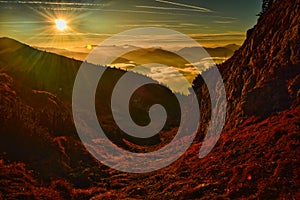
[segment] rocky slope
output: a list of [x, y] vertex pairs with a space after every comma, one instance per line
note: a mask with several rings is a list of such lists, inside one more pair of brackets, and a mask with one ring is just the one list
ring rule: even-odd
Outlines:
[[[218, 67], [223, 77], [228, 101], [226, 126], [216, 146], [208, 156], [201, 160], [197, 156], [201, 142], [196, 142], [181, 159], [170, 166], [157, 172], [140, 176], [136, 175], [127, 175], [129, 180], [136, 180], [129, 182], [123, 189], [114, 189], [104, 194], [97, 195], [94, 199], [100, 199], [104, 197], [114, 198], [118, 196], [154, 199], [160, 198], [166, 199], [297, 199], [300, 194], [299, 189], [300, 184], [298, 167], [299, 169], [300, 121], [300, 23], [300, 1], [281, 0], [276, 2], [259, 18], [256, 26], [248, 31], [246, 40], [240, 49], [226, 62]], [[208, 122], [209, 111], [209, 98], [207, 89], [202, 79], [198, 77], [194, 82], [194, 88], [198, 93], [201, 101], [202, 123]], [[118, 182], [116, 178], [124, 174], [113, 171], [112, 179], [114, 183]], [[207, 126], [202, 126], [199, 135], [205, 132]]]
[[248, 31], [246, 40], [240, 49], [235, 53], [233, 57], [220, 67], [221, 72], [224, 78], [224, 82], [226, 87], [229, 105], [228, 112], [228, 121], [235, 122], [234, 125], [240, 124], [241, 120], [253, 115], [263, 117], [269, 116], [272, 114], [290, 107], [296, 98], [299, 98], [300, 66], [300, 0], [294, 0], [292, 1], [277, 1], [260, 17], [256, 26]]
[[[201, 142], [196, 142], [181, 159], [164, 169], [149, 174], [139, 175], [125, 174], [110, 170], [113, 186], [108, 192], [96, 195], [92, 199], [113, 199], [119, 197], [123, 198], [168, 199], [297, 199], [300, 194], [299, 189], [300, 184], [298, 167], [299, 169], [300, 121], [300, 38], [299, 34], [300, 26], [300, 1], [278, 0], [259, 18], [256, 26], [248, 31], [246, 40], [240, 49], [225, 63], [218, 66], [224, 79], [228, 101], [227, 118], [225, 130], [213, 151], [206, 157], [200, 160], [197, 156]], [[202, 123], [208, 122], [209, 110], [209, 101], [207, 89], [202, 79], [198, 77], [194, 82], [194, 88], [198, 93], [201, 101]], [[206, 127], [202, 125], [199, 136], [205, 132]]]

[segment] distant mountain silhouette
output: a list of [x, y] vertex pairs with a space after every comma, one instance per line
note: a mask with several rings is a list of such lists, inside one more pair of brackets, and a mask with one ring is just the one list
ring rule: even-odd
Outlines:
[[[69, 49], [50, 48], [40, 47], [36, 47], [37, 49], [44, 50], [44, 51], [51, 52], [71, 58], [73, 58], [84, 61], [88, 55], [90, 51], [89, 51], [84, 47]], [[230, 58], [233, 54], [235, 50], [236, 50], [241, 46], [239, 46], [235, 44], [230, 44], [223, 47], [216, 47], [214, 48], [202, 47], [211, 55], [209, 56], [214, 57], [216, 62], [218, 63], [222, 62], [226, 59]], [[125, 48], [133, 50], [139, 47], [136, 47], [128, 45], [127, 45], [125, 46], [116, 46], [106, 47], [108, 52], [112, 53], [118, 51], [119, 48]], [[193, 55], [193, 48], [196, 48], [194, 47], [190, 47], [188, 48], [184, 48], [177, 51], [181, 52], [188, 53]], [[199, 62], [202, 58], [196, 55], [195, 58], [196, 62]], [[118, 60], [119, 62], [123, 62], [125, 63], [131, 61], [126, 59], [125, 59], [123, 60]], [[131, 59], [133, 55], [133, 51], [130, 55]], [[163, 51], [163, 48], [159, 50]]]
[[[239, 48], [239, 46], [234, 44], [232, 44], [222, 47], [210, 48], [204, 47], [204, 48], [208, 53], [211, 57], [215, 59], [217, 63], [219, 63], [221, 58], [223, 62], [224, 61], [229, 58], [235, 53], [233, 52]], [[205, 57], [200, 57], [194, 52], [199, 52], [197, 49], [201, 47], [187, 47], [179, 50], [178, 52], [182, 53], [183, 55], [187, 54], [195, 56], [194, 57], [195, 62], [199, 61]]]
[[229, 44], [225, 46], [224, 47], [233, 51], [237, 50], [241, 47], [239, 45], [233, 44]]

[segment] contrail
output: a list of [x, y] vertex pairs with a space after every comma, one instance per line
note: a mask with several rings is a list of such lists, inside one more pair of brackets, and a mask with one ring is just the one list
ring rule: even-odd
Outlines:
[[184, 7], [188, 8], [192, 8], [198, 10], [202, 12], [213, 12], [212, 10], [205, 8], [197, 6], [196, 6], [185, 4], [174, 2], [163, 0], [155, 0], [155, 1], [167, 4], [175, 5]]

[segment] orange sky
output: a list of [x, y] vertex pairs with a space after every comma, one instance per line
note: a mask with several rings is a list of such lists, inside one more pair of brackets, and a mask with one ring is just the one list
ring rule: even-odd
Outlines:
[[[202, 0], [169, 0], [130, 0], [126, 1], [120, 0], [104, 0], [72, 1], [68, 0], [62, 1], [14, 1], [2, 0], [0, 3], [0, 35], [13, 38], [32, 45], [37, 46], [64, 48], [84, 47], [91, 44], [95, 45], [107, 38], [122, 31], [138, 27], [143, 27], [148, 26], [169, 28], [181, 32], [190, 36], [204, 46], [222, 46], [232, 43], [241, 44], [245, 38], [245, 32], [255, 24], [257, 19], [256, 15], [260, 9], [260, 1], [232, 0], [225, 1], [217, 0], [206, 1]], [[62, 32], [55, 27], [55, 19], [62, 19], [66, 20], [68, 28]]]

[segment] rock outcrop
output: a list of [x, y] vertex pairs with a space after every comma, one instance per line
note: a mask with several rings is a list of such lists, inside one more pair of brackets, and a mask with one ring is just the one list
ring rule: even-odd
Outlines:
[[[295, 0], [291, 1], [286, 0], [282, 1], [276, 1], [258, 20], [257, 25], [248, 31], [246, 40], [240, 49], [226, 62], [219, 66], [225, 84], [228, 102], [227, 119], [231, 128], [240, 125], [242, 121], [253, 115], [264, 118], [282, 110], [289, 108], [299, 96], [300, 53], [300, 0]], [[193, 82], [196, 85], [202, 85], [202, 89], [196, 88], [199, 92], [204, 93], [202, 98], [207, 98], [205, 87], [199, 79]]]

